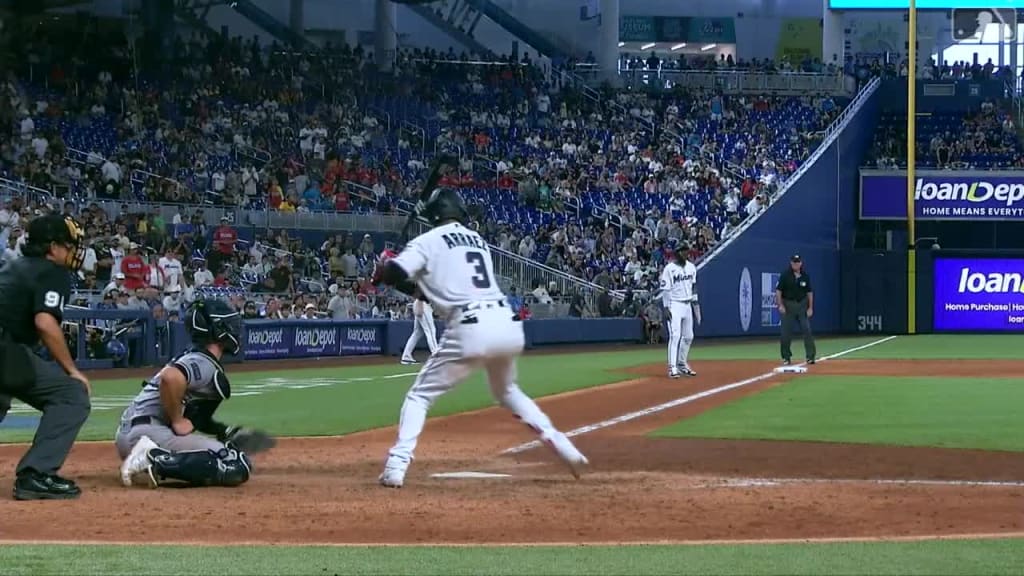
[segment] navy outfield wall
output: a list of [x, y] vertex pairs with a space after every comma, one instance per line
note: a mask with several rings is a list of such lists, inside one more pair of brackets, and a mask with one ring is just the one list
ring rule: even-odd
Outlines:
[[[362, 320], [339, 321], [319, 320], [250, 320], [245, 322], [243, 337], [243, 356], [229, 361], [373, 355], [400, 356], [413, 327], [412, 321]], [[550, 345], [611, 343], [631, 344], [644, 342], [643, 323], [639, 318], [603, 318], [595, 319], [562, 318], [524, 321], [527, 349]], [[174, 323], [170, 348], [171, 353], [179, 353], [190, 345], [182, 323]], [[422, 338], [416, 349], [426, 350], [426, 342]], [[436, 321], [438, 334], [444, 329], [444, 322]]]
[[699, 266], [698, 281], [703, 322], [696, 330], [697, 336], [710, 337], [777, 334], [779, 329], [779, 315], [774, 305], [774, 286], [779, 273], [787, 266], [790, 255], [800, 254], [815, 286], [815, 314], [812, 325], [816, 332], [831, 333], [843, 331], [841, 307], [840, 248], [854, 245], [859, 185], [858, 167], [871, 143], [879, 112], [879, 93], [875, 92], [866, 98], [841, 132], [834, 137], [780, 198], [742, 233]]

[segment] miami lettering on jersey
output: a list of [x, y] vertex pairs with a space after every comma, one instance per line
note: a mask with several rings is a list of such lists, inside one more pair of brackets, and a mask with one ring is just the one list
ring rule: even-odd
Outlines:
[[694, 288], [697, 273], [696, 268], [692, 263], [688, 262], [681, 266], [674, 261], [665, 266], [660, 279], [660, 291], [665, 302], [687, 302], [695, 300]]

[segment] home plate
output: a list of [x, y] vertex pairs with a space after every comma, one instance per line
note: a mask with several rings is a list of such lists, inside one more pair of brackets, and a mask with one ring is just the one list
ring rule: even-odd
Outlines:
[[505, 478], [512, 477], [508, 474], [492, 473], [466, 471], [461, 472], [439, 473], [431, 474], [431, 478], [452, 479], [482, 479]]
[[804, 366], [782, 366], [774, 369], [774, 372], [779, 373], [806, 373], [808, 369]]

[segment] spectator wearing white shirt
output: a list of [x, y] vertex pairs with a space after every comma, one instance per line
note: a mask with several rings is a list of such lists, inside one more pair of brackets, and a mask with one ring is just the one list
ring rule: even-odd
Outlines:
[[31, 140], [34, 134], [35, 126], [34, 120], [27, 113], [20, 122], [19, 129], [22, 140], [27, 142]]
[[35, 136], [31, 141], [33, 150], [37, 157], [41, 158], [45, 158], [49, 145], [49, 143], [47, 139], [41, 136]]
[[183, 300], [180, 286], [176, 285], [166, 289], [162, 302], [163, 306], [168, 313], [176, 311], [180, 314], [182, 311]]
[[214, 279], [214, 275], [206, 266], [206, 262], [203, 260], [197, 260], [196, 263], [197, 268], [194, 274], [194, 287], [197, 288], [213, 284]]
[[116, 163], [109, 159], [108, 159], [101, 165], [101, 173], [103, 177], [103, 181], [106, 183], [114, 182], [112, 183], [120, 184], [122, 179], [122, 172], [120, 166]]
[[92, 243], [90, 243], [86, 249], [83, 259], [83, 263], [78, 273], [79, 277], [84, 279], [86, 273], [91, 273], [95, 274], [97, 262], [98, 262], [97, 255]]
[[168, 248], [164, 256], [159, 259], [158, 266], [163, 272], [165, 282], [164, 287], [168, 289], [172, 287], [180, 287], [183, 271], [183, 267], [174, 248]]
[[102, 292], [105, 295], [110, 292], [117, 292], [125, 290], [124, 286], [125, 276], [124, 272], [114, 272], [112, 279], [104, 288]]
[[759, 200], [763, 197], [759, 194], [752, 199], [748, 202], [745, 208], [748, 217], [752, 217], [762, 210], [762, 206]]
[[223, 195], [225, 188], [225, 184], [226, 178], [223, 172], [219, 168], [211, 175], [212, 188], [215, 193], [219, 195]]

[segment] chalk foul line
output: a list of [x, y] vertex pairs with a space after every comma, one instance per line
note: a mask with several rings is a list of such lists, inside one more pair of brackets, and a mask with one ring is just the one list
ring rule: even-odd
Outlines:
[[[771, 371], [743, 380], [714, 388], [698, 393], [632, 412], [600, 422], [588, 425], [566, 432], [566, 436], [573, 437], [620, 424], [700, 400], [712, 396], [740, 388], [778, 376], [777, 372]], [[896, 334], [817, 359], [819, 363], [834, 359], [885, 343], [897, 338]], [[535, 440], [502, 451], [502, 455], [521, 453], [542, 446], [541, 441]], [[802, 367], [807, 363], [802, 363], [795, 366]]]

